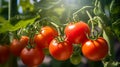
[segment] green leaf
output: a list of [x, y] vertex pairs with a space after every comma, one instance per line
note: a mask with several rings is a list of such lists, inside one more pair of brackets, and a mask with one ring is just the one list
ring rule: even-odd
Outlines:
[[18, 7], [22, 7], [23, 12], [29, 11], [33, 11], [34, 10], [34, 6], [31, 2], [30, 4], [30, 0], [20, 0], [20, 5], [19, 3]]
[[108, 61], [110, 62], [105, 62], [104, 65], [104, 67], [118, 67], [120, 63], [118, 62], [112, 61]]
[[111, 29], [113, 29], [115, 34], [119, 40], [120, 42], [120, 19], [116, 20], [112, 25], [113, 28]]
[[114, 36], [112, 31], [111, 33], [111, 28], [109, 27], [104, 27], [103, 32], [103, 39], [104, 37], [107, 42], [109, 47], [109, 54], [108, 54], [110, 58], [110, 59], [114, 60], [115, 58], [114, 45], [114, 40], [113, 42]]
[[94, 14], [97, 15], [104, 14], [101, 6], [101, 2], [99, 0], [98, 2], [94, 9], [93, 10]]
[[19, 29], [22, 28], [26, 27], [29, 23], [30, 24], [34, 23], [34, 20], [37, 18], [31, 18], [33, 19], [21, 20], [15, 25], [15, 26], [8, 30], [10, 31], [14, 31]]
[[9, 23], [11, 22], [7, 22], [3, 24], [2, 25], [0, 28], [0, 33], [2, 33], [8, 31], [15, 31], [21, 28], [23, 28], [27, 26], [29, 24], [35, 23], [34, 22], [36, 18], [37, 17], [34, 18], [25, 20], [21, 20], [17, 22], [18, 23], [13, 26], [12, 24]]
[[6, 19], [0, 16], [0, 24], [3, 23], [9, 22], [6, 20]]
[[59, 15], [62, 15], [65, 10], [65, 8], [63, 7], [58, 7], [60, 8], [55, 8], [54, 11], [56, 13]]
[[116, 2], [118, 1], [112, 0], [112, 1], [110, 5], [110, 11], [112, 14], [116, 14], [120, 13], [120, 7], [119, 3]]
[[4, 22], [0, 28], [0, 33], [2, 33], [8, 31], [9, 31], [9, 28], [10, 30], [13, 26], [8, 22], [5, 23]]

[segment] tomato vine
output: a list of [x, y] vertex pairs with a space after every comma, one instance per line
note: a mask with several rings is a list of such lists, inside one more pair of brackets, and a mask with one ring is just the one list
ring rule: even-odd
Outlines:
[[[5, 1], [7, 0], [3, 0], [1, 1], [0, 2], [0, 38], [1, 36], [0, 43], [0, 47], [4, 47], [4, 44], [8, 44], [7, 45], [10, 50], [11, 51], [9, 56], [8, 61], [6, 59], [2, 61], [6, 61], [4, 63], [0, 64], [0, 66], [5, 67], [18, 67], [17, 63], [18, 59], [16, 58], [23, 59], [21, 60], [28, 66], [37, 66], [44, 64], [44, 53], [50, 57], [54, 58], [55, 60], [65, 62], [69, 61], [68, 63], [76, 65], [80, 65], [85, 64], [84, 62], [85, 60], [87, 64], [91, 66], [95, 66], [96, 67], [95, 63], [100, 64], [105, 67], [115, 67], [120, 66], [120, 64], [119, 57], [116, 57], [117, 53], [115, 50], [119, 50], [120, 46], [116, 44], [115, 45], [116, 42], [120, 43], [120, 27], [119, 29], [120, 23], [120, 17], [119, 0], [75, 0], [50, 0], [52, 1], [46, 0], [34, 0], [32, 3], [31, 0], [13, 0]], [[3, 56], [5, 52], [1, 48], [0, 51], [0, 62], [3, 53]], [[25, 51], [31, 54], [30, 57], [24, 57], [27, 56], [27, 54], [23, 52]], [[36, 57], [39, 58], [38, 63], [35, 62]], [[33, 61], [34, 62], [30, 62], [30, 60], [31, 56]], [[27, 50], [27, 46], [33, 46], [28, 49]], [[38, 56], [36, 55], [39, 55], [43, 57], [42, 59]], [[21, 13], [19, 9], [23, 9]], [[35, 53], [36, 53], [38, 53], [32, 57]], [[116, 46], [119, 46], [117, 49], [116, 48]], [[25, 61], [23, 58], [27, 59]], [[15, 65], [12, 63], [16, 63]], [[39, 52], [40, 50], [41, 54]], [[1, 52], [3, 51], [4, 53]], [[23, 54], [20, 53], [22, 52]], [[117, 58], [118, 60], [115, 59]]]

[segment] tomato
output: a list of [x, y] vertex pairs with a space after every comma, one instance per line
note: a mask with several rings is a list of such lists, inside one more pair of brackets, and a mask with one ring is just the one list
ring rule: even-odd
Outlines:
[[68, 24], [65, 28], [65, 31], [64, 31], [68, 41], [69, 41], [76, 44], [83, 43], [86, 39], [87, 41], [87, 35], [86, 37], [87, 33], [89, 36], [90, 32], [90, 29], [88, 25], [89, 24], [84, 23], [86, 22], [81, 21], [76, 23], [72, 23]]
[[52, 55], [54, 59], [55, 58], [57, 60], [63, 61], [69, 59], [71, 55], [73, 52], [73, 45], [70, 43], [66, 41], [60, 42], [56, 39], [53, 39], [50, 44], [49, 47], [49, 51], [51, 55], [51, 57]]
[[21, 51], [28, 43], [29, 37], [25, 36], [23, 36], [19, 39], [21, 40], [15, 39], [13, 39], [12, 44], [11, 42], [10, 49], [11, 53], [15, 55], [15, 56], [19, 56], [21, 52]]
[[49, 46], [49, 44], [53, 38], [54, 39], [58, 34], [57, 31], [53, 28], [49, 26], [46, 26], [42, 28], [41, 29], [40, 33], [35, 35], [34, 40], [37, 45], [41, 48], [48, 48]]
[[81, 62], [81, 58], [80, 54], [73, 54], [70, 58], [70, 62], [75, 65], [79, 64]]
[[45, 56], [42, 50], [35, 47], [36, 48], [31, 48], [29, 49], [25, 47], [21, 52], [20, 57], [24, 64], [28, 65], [28, 67], [37, 66], [43, 62], [41, 61], [43, 61]]
[[26, 46], [28, 44], [29, 38], [28, 36], [22, 36], [20, 39], [21, 44], [25, 45]]
[[5, 63], [8, 59], [10, 54], [9, 47], [6, 45], [0, 45], [0, 64]]
[[84, 56], [91, 60], [95, 61], [99, 61], [103, 59], [108, 53], [108, 45], [105, 39], [101, 37], [97, 38], [99, 39], [93, 40], [89, 40], [85, 42], [82, 46], [82, 52]]
[[10, 50], [13, 55], [18, 56], [19, 56], [21, 51], [25, 46], [22, 44], [21, 43], [18, 39], [14, 39], [11, 44], [10, 46]]

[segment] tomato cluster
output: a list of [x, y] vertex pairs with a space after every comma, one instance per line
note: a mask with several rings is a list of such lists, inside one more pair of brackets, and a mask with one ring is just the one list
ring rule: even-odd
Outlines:
[[[82, 44], [82, 45], [77, 47], [83, 51], [81, 51], [84, 56], [89, 59], [93, 61], [99, 61], [101, 60], [107, 55], [108, 51], [108, 47], [107, 43], [105, 39], [101, 37], [99, 37], [95, 40], [89, 39], [88, 37], [90, 34], [90, 28], [87, 23], [86, 23], [82, 21], [78, 22], [72, 22], [67, 25], [64, 30], [65, 35], [61, 37], [62, 36], [57, 34], [61, 34], [54, 28], [49, 26], [45, 26], [41, 28], [39, 32], [32, 37], [32, 38], [27, 36], [23, 36], [19, 39], [13, 39], [13, 40], [10, 45], [10, 51], [13, 55], [18, 56], [20, 57], [24, 64], [25, 64], [30, 67], [33, 66], [37, 66], [43, 62], [45, 56], [44, 49], [48, 49], [51, 56], [55, 59], [60, 61], [64, 61], [69, 59], [70, 58], [71, 63], [76, 64], [80, 63], [81, 57], [80, 51], [78, 52], [77, 53], [74, 47], [74, 44], [78, 44], [76, 45]], [[7, 46], [0, 46], [0, 63], [2, 63], [6, 61], [9, 55], [9, 50]], [[2, 52], [3, 51], [5, 52]]]
[[99, 37], [95, 40], [90, 39], [88, 38], [90, 34], [90, 30], [89, 26], [85, 23], [81, 21], [81, 22], [74, 23], [70, 23], [70, 24], [66, 26], [65, 31], [66, 36], [68, 41], [69, 41], [75, 44], [80, 44], [81, 42], [82, 46], [81, 47], [83, 55], [89, 59], [93, 61], [99, 61], [103, 59], [108, 53], [108, 45], [106, 41], [103, 37]]

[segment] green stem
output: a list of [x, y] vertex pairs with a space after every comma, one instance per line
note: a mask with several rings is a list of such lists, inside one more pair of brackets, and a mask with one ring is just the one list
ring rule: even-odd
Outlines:
[[8, 20], [10, 20], [11, 16], [11, 0], [9, 0], [8, 7]]
[[82, 8], [73, 13], [73, 20], [76, 21], [75, 18], [77, 17], [77, 13], [78, 13], [87, 8], [91, 8], [93, 6], [86, 6]]
[[62, 32], [61, 27], [56, 24], [52, 22], [49, 22], [54, 26], [55, 26], [58, 32], [58, 38], [59, 42], [62, 42], [64, 40], [62, 36]]
[[92, 38], [94, 38], [94, 24], [92, 20], [92, 17], [88, 11], [86, 9], [86, 12], [88, 16], [90, 19], [90, 21], [92, 25], [92, 29], [91, 30], [92, 34]]

